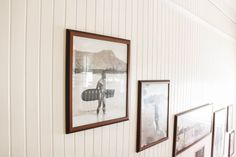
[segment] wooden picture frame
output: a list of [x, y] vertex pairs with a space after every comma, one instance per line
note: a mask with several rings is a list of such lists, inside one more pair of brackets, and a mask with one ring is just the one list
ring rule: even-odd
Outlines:
[[234, 156], [235, 152], [235, 130], [234, 130], [230, 132], [229, 135], [229, 140], [228, 153], [228, 157], [230, 157]]
[[143, 81], [138, 81], [138, 110], [137, 133], [137, 140], [136, 151], [139, 152], [164, 141], [168, 139], [169, 123], [169, 99], [170, 81], [168, 80], [141, 80]]
[[212, 147], [211, 156], [214, 157], [222, 157], [224, 155], [225, 151], [225, 139], [227, 123], [227, 112], [226, 108], [223, 108], [214, 112], [213, 132], [212, 137]]
[[129, 120], [128, 112], [129, 114], [128, 99], [129, 81], [130, 47], [130, 40], [79, 31], [71, 30], [67, 29], [66, 32], [66, 133], [70, 133], [111, 124]]
[[230, 132], [233, 128], [233, 105], [229, 105], [228, 107], [227, 105], [227, 132]]
[[[207, 104], [202, 106], [201, 106], [175, 115], [174, 122], [173, 151], [172, 155], [174, 157], [180, 154], [201, 140], [212, 133], [212, 120], [213, 122], [212, 112], [213, 112], [211, 104]], [[198, 116], [201, 115], [203, 116]]]

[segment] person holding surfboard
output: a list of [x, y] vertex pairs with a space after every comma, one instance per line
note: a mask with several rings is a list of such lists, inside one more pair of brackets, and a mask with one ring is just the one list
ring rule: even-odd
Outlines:
[[97, 83], [96, 89], [98, 90], [98, 101], [97, 114], [99, 114], [101, 106], [102, 105], [103, 105], [102, 110], [103, 110], [103, 114], [105, 114], [106, 110], [106, 75], [105, 71], [102, 72], [102, 76], [101, 78]]

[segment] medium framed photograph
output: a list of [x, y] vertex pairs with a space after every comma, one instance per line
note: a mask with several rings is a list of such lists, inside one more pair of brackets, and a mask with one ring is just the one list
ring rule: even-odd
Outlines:
[[227, 108], [227, 132], [231, 131], [233, 128], [233, 105], [229, 105]]
[[215, 112], [214, 113], [213, 131], [212, 138], [212, 157], [222, 157], [224, 154], [225, 136], [226, 131], [227, 117], [227, 110], [224, 108]]
[[129, 66], [130, 44], [129, 40], [112, 37], [73, 30], [67, 30], [66, 34], [67, 38], [66, 55], [66, 133], [70, 133], [106, 125], [114, 123], [128, 120], [128, 87]]
[[145, 149], [164, 141], [168, 139], [168, 133], [169, 111], [169, 95], [170, 81], [168, 80], [147, 80], [143, 81], [139, 81], [138, 84], [138, 113], [137, 136], [137, 147], [136, 151], [139, 152]]
[[235, 131], [233, 130], [229, 135], [229, 144], [228, 149], [229, 147], [228, 152], [228, 157], [232, 157], [234, 155], [235, 151]]
[[195, 157], [204, 157], [205, 147], [202, 147], [202, 148], [198, 150], [195, 154]]
[[175, 115], [174, 126], [174, 132], [173, 157], [174, 157], [178, 155], [196, 143], [201, 140], [212, 132], [212, 118], [213, 120], [212, 112], [213, 112], [211, 104], [208, 104], [201, 106]]

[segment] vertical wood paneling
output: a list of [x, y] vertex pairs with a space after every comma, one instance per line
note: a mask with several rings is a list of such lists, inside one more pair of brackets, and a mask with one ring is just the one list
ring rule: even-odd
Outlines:
[[65, 102], [65, 91], [65, 76], [64, 78], [65, 72], [65, 19], [66, 5], [65, 0], [58, 0], [54, 1], [54, 6], [53, 37], [53, 61], [52, 59], [53, 65], [52, 63], [53, 69], [53, 103], [53, 156], [60, 157], [64, 157], [65, 155]]
[[65, 144], [64, 142], [65, 146], [65, 155], [63, 156], [68, 157], [74, 157], [75, 155], [75, 150], [74, 135], [72, 134], [68, 135], [66, 135], [65, 138]]
[[134, 4], [133, 0], [126, 0], [126, 12], [125, 16], [126, 22], [125, 20], [126, 25], [125, 30], [126, 37], [127, 39], [131, 39], [132, 29], [133, 21], [132, 23], [133, 19], [133, 13], [132, 15], [133, 11], [133, 8]]
[[122, 144], [123, 150], [124, 151], [120, 153], [122, 153], [122, 157], [130, 156], [129, 155], [129, 123], [127, 122], [124, 123], [123, 134], [123, 142]]
[[[233, 28], [230, 23], [219, 24], [221, 20], [228, 21], [225, 17], [219, 16], [218, 24], [214, 21], [207, 21], [208, 17], [201, 19], [204, 8], [200, 8], [203, 4], [212, 11], [214, 7], [202, 0], [186, 1], [174, 0], [170, 1], [156, 0], [29, 0], [19, 1], [13, 0], [9, 1], [3, 0], [0, 6], [0, 21], [2, 28], [0, 32], [0, 60], [2, 64], [1, 69], [0, 86], [3, 92], [0, 97], [1, 108], [0, 112], [1, 131], [0, 138], [4, 144], [0, 145], [0, 156], [13, 157], [37, 156], [48, 157], [154, 157], [162, 156], [172, 157], [173, 115], [184, 110], [209, 102], [215, 102], [219, 104], [235, 104], [236, 89], [231, 86], [236, 87], [236, 72], [235, 68], [236, 62], [236, 41], [217, 28]], [[65, 135], [65, 40], [65, 28], [75, 29], [124, 38], [131, 39], [131, 62], [129, 99], [130, 111], [130, 120], [125, 122]], [[169, 140], [139, 153], [135, 153], [136, 141], [137, 95], [137, 81], [143, 79], [171, 79]], [[206, 138], [183, 153], [178, 157], [189, 157], [202, 145], [206, 145], [206, 154], [210, 154], [210, 139]], [[215, 109], [219, 108], [225, 105], [216, 105]], [[214, 22], [214, 27], [208, 24]], [[230, 34], [227, 30], [225, 33]]]
[[123, 141], [124, 143], [123, 139], [124, 140], [123, 138], [124, 134], [123, 136], [124, 131], [123, 133], [124, 126], [124, 123], [119, 123], [117, 126], [117, 136], [116, 134], [117, 138], [117, 146], [116, 150], [117, 148], [116, 155], [118, 157], [122, 157], [123, 153]]
[[143, 34], [142, 38], [143, 38], [141, 43], [139, 43], [143, 45], [143, 46], [141, 50], [142, 69], [142, 79], [149, 79], [147, 78], [148, 76], [148, 68], [147, 70], [148, 65], [147, 58], [149, 54], [148, 49], [149, 38], [148, 37], [148, 25], [149, 17], [148, 12], [149, 8], [148, 3], [149, 5], [149, 0], [143, 0], [143, 6], [142, 4], [143, 12], [143, 18], [141, 22], [142, 24], [142, 36]]
[[[178, 26], [177, 26], [172, 30], [174, 30], [173, 39], [174, 40], [174, 44], [173, 49], [174, 47], [173, 53], [174, 53], [172, 62], [174, 71], [173, 73], [173, 77], [171, 79], [172, 84], [171, 86], [172, 88], [171, 93], [173, 96], [174, 94], [173, 99], [170, 99], [170, 103], [172, 108], [173, 108], [173, 113], [177, 113], [177, 91], [176, 87], [177, 81], [176, 77], [177, 73], [177, 67], [176, 69], [177, 59], [177, 48], [178, 44], [177, 43], [178, 41], [176, 37], [177, 37], [178, 30]], [[178, 21], [178, 17], [175, 13], [173, 19], [174, 23], [178, 23], [175, 21]], [[175, 105], [174, 105], [171, 103], [175, 103]], [[172, 119], [173, 121], [173, 118]]]
[[25, 101], [26, 109], [26, 147], [27, 149], [26, 156], [32, 156], [39, 157], [40, 155], [40, 136], [39, 101], [39, 64], [40, 48], [39, 50], [40, 44], [40, 14], [41, 4], [39, 0], [27, 0], [27, 20], [26, 29], [27, 27], [26, 34], [26, 77], [26, 103]]
[[85, 144], [84, 142], [85, 146], [85, 157], [93, 157], [94, 146], [93, 142], [95, 141], [93, 139], [95, 138], [93, 137], [94, 135], [93, 129], [92, 129], [90, 130], [85, 131]]
[[111, 16], [112, 14], [111, 19], [111, 27], [112, 35], [114, 36], [118, 36], [119, 34], [119, 12], [120, 4], [120, 0], [111, 0], [112, 5], [111, 6]]
[[[77, 12], [76, 13], [77, 5], [76, 6], [77, 2], [76, 0], [66, 0], [66, 10], [65, 15], [66, 13], [65, 24], [67, 29], [76, 29], [77, 25], [76, 20], [77, 20], [76, 16]], [[65, 135], [65, 157], [75, 157], [75, 135], [73, 134], [69, 134]]]
[[147, 63], [148, 61], [148, 76], [146, 76], [150, 79], [151, 79], [155, 78], [153, 76], [153, 66], [154, 68], [153, 61], [153, 43], [154, 25], [154, 0], [149, 0], [149, 4], [148, 8], [149, 8], [148, 12], [149, 16], [148, 27], [148, 35], [149, 39], [148, 46], [148, 54], [149, 52]]
[[142, 64], [142, 60], [143, 44], [143, 25], [144, 25], [142, 21], [143, 21], [144, 17], [143, 10], [144, 3], [143, 5], [143, 0], [138, 0], [138, 38], [137, 45], [138, 43], [137, 52], [137, 61], [138, 65], [137, 70], [137, 79], [141, 79], [142, 77], [142, 68], [143, 70]]
[[96, 23], [95, 21], [96, 25], [96, 33], [101, 33], [102, 35], [103, 31], [104, 15], [104, 0], [96, 0], [96, 15], [95, 13], [96, 19]]
[[96, 0], [87, 0], [87, 15], [86, 26], [86, 30], [92, 32], [96, 31], [95, 30], [95, 29], [96, 19], [95, 21], [96, 15], [95, 16], [96, 12]]
[[10, 157], [10, 144], [11, 146], [10, 139], [10, 98], [10, 70], [9, 72], [10, 66], [10, 21], [11, 5], [9, 0], [3, 0], [5, 1], [1, 1], [0, 10], [5, 13], [0, 13], [0, 23], [1, 27], [0, 32], [0, 62], [2, 66], [0, 68], [1, 75], [0, 80], [0, 89], [5, 92], [1, 92], [0, 97], [0, 104], [1, 102], [0, 109], [1, 113], [0, 114], [0, 129], [1, 131], [0, 138], [3, 144], [1, 144], [0, 149], [0, 156], [9, 157]]
[[117, 157], [117, 135], [116, 137], [117, 133], [117, 124], [114, 124], [110, 126], [109, 131], [109, 157], [111, 156], [113, 157]]
[[25, 44], [26, 34], [26, 1], [11, 0], [11, 50], [10, 55], [11, 53], [10, 63], [11, 61], [10, 70], [10, 81], [11, 87], [10, 85], [11, 111], [11, 156], [14, 157], [19, 157], [17, 156], [26, 157], [26, 142], [25, 109], [25, 68], [26, 70], [25, 63], [25, 50], [26, 42]]
[[86, 8], [87, 10], [87, 0], [77, 0], [77, 10], [76, 10], [77, 12], [76, 17], [77, 25], [77, 29], [84, 31], [86, 27], [86, 23], [87, 13]]
[[85, 144], [84, 140], [85, 142], [84, 132], [80, 132], [78, 133], [74, 133], [76, 134], [75, 137], [75, 157], [84, 157], [85, 155]]
[[153, 32], [151, 32], [152, 36], [152, 52], [153, 50], [152, 55], [152, 59], [151, 57], [152, 63], [152, 72], [151, 70], [152, 76], [153, 78], [157, 78], [156, 68], [157, 64], [156, 60], [157, 58], [157, 37], [158, 37], [157, 33], [158, 27], [157, 23], [158, 11], [157, 9], [158, 1], [154, 0], [153, 3], [152, 10], [153, 8], [153, 14], [152, 12], [153, 16], [152, 15], [153, 19], [152, 17], [153, 28]]
[[102, 154], [102, 128], [97, 128], [95, 129], [94, 130], [94, 149], [93, 147], [94, 156], [99, 157], [103, 157]]
[[126, 15], [127, 9], [126, 0], [119, 0], [119, 19], [118, 23], [119, 29], [119, 37], [124, 38], [126, 37]]
[[76, 25], [76, 20], [77, 20], [76, 18], [77, 14], [76, 16], [77, 12], [77, 0], [66, 0], [66, 20], [65, 18], [66, 22], [66, 28], [68, 28], [75, 29]]
[[155, 44], [157, 45], [157, 50], [158, 54], [157, 52], [156, 65], [156, 69], [157, 67], [156, 72], [157, 70], [156, 74], [156, 78], [159, 79], [160, 79], [161, 69], [160, 71], [161, 67], [161, 38], [162, 34], [160, 33], [162, 33], [161, 28], [162, 30], [162, 25], [161, 18], [162, 14], [161, 10], [162, 12], [161, 7], [162, 9], [161, 4], [162, 4], [161, 1], [158, 1], [157, 10], [158, 11], [157, 16], [157, 32], [156, 37], [157, 35], [157, 40]]
[[53, 141], [52, 140], [53, 138], [52, 133], [53, 129], [52, 120], [52, 94], [53, 96], [52, 89], [52, 70], [52, 60], [53, 56], [52, 52], [53, 48], [52, 42], [53, 44], [53, 0], [42, 0], [41, 3], [41, 31], [40, 38], [41, 36], [40, 45], [40, 84], [40, 101], [39, 99], [40, 105], [40, 139], [40, 151], [41, 156], [46, 157], [52, 157], [53, 146], [52, 145]]
[[104, 0], [104, 19], [103, 30], [104, 34], [106, 34], [111, 35], [112, 25], [111, 26], [112, 22], [111, 24], [112, 16], [112, 12], [113, 8], [112, 4], [112, 0]]
[[109, 126], [106, 126], [102, 128], [102, 157], [110, 157], [109, 154], [110, 150], [109, 152], [110, 138]]

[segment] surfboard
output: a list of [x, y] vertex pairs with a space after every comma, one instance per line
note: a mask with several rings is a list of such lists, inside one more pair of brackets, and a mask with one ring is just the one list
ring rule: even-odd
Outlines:
[[[98, 100], [99, 94], [99, 90], [97, 89], [88, 89], [84, 91], [83, 91], [81, 95], [82, 100], [85, 101], [93, 101]], [[107, 98], [115, 97], [114, 96], [115, 90], [113, 89], [106, 89], [105, 96]]]

